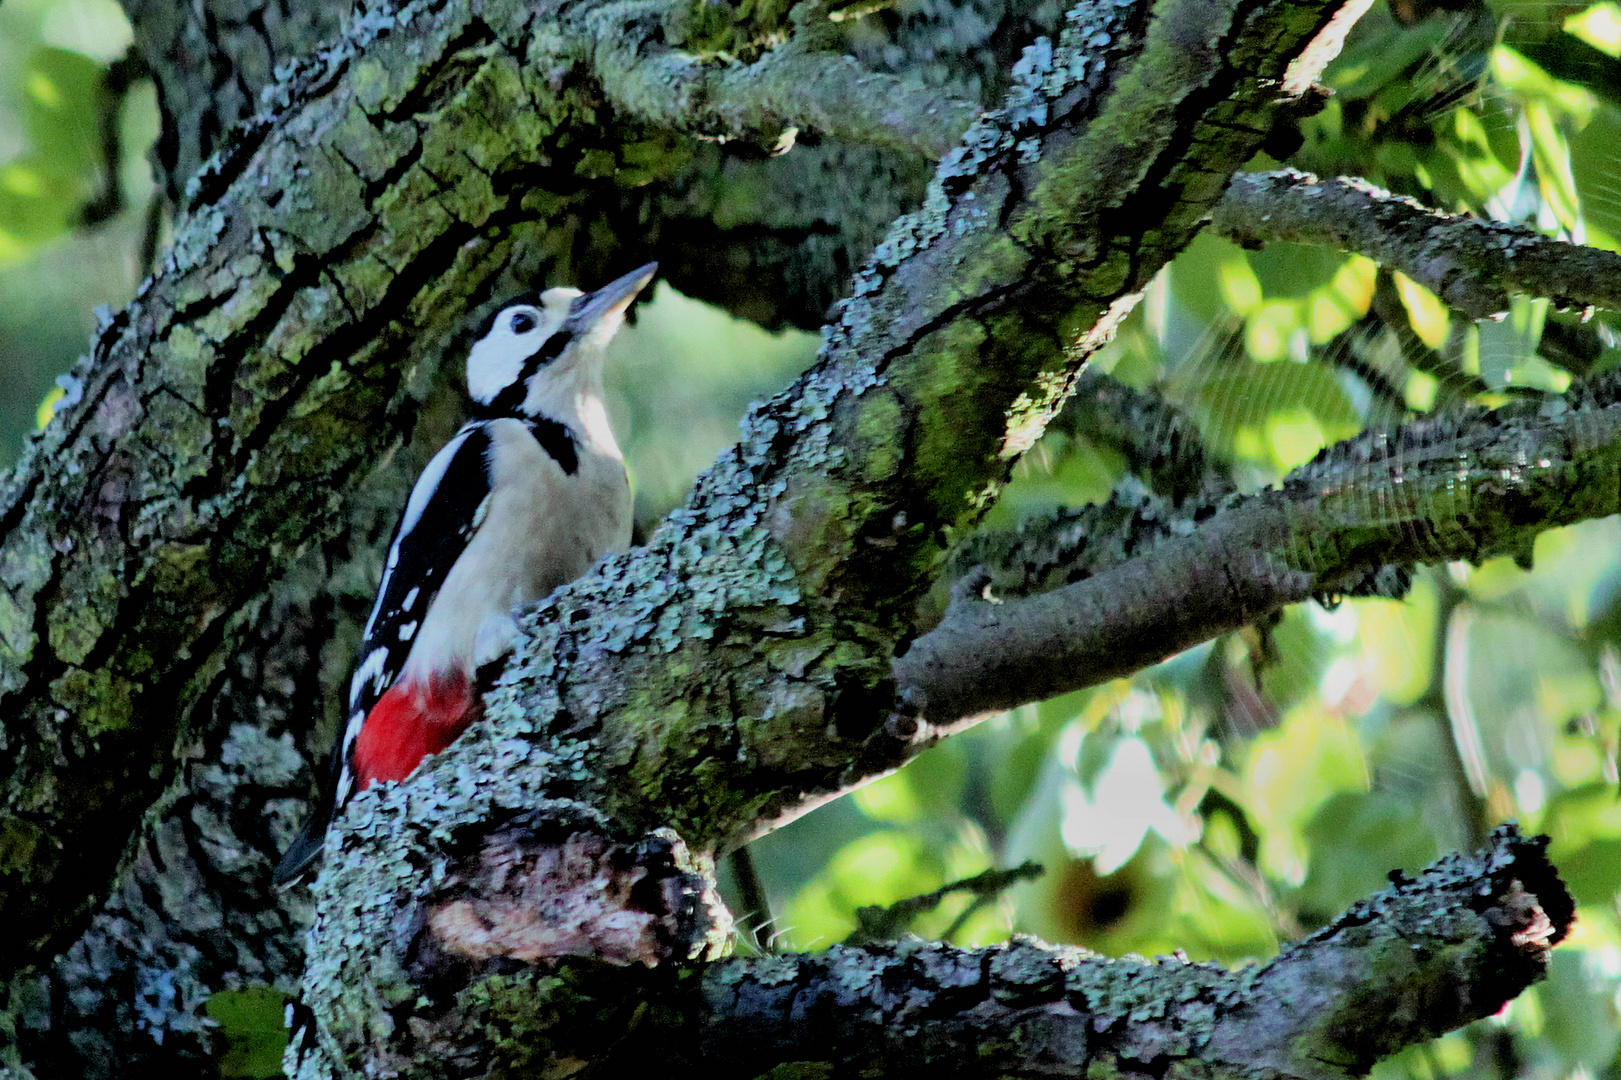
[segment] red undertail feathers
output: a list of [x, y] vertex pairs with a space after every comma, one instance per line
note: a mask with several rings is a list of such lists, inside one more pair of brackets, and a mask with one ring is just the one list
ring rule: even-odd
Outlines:
[[386, 691], [371, 709], [354, 746], [353, 761], [358, 791], [377, 781], [405, 779], [425, 757], [441, 752], [480, 715], [483, 703], [469, 674], [459, 670], [432, 673], [425, 681], [401, 681]]

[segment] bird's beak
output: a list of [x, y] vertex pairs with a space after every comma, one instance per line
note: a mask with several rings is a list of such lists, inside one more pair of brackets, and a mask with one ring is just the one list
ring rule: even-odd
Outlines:
[[659, 265], [655, 262], [643, 266], [613, 281], [596, 291], [575, 301], [569, 320], [577, 334], [584, 336], [597, 332], [606, 331], [610, 334], [617, 329], [622, 315], [634, 299], [656, 274]]

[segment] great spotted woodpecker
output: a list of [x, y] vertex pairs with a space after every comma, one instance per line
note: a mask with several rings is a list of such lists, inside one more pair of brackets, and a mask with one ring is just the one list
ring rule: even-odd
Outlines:
[[481, 712], [483, 691], [516, 641], [516, 612], [588, 570], [603, 554], [628, 547], [631, 527], [631, 496], [621, 453], [608, 424], [602, 396], [605, 350], [633, 299], [652, 278], [658, 266], [649, 263], [588, 295], [565, 287], [517, 297], [487, 318], [466, 360], [471, 418], [430, 461], [411, 493], [390, 545], [377, 598], [364, 631], [348, 696], [347, 720], [332, 756], [321, 802], [276, 869], [278, 886], [299, 879], [315, 860], [335, 814], [353, 794], [378, 781], [404, 779], [427, 757], [447, 747]]

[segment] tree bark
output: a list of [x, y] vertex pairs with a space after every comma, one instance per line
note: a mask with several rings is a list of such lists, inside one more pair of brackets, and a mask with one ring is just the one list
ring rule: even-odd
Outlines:
[[1440, 213], [1359, 180], [1343, 178], [1325, 182], [1309, 174], [1288, 170], [1241, 175], [1217, 209], [1212, 227], [1244, 246], [1255, 247], [1278, 241], [1321, 244], [1363, 254], [1429, 288], [1450, 307], [1471, 319], [1501, 318], [1508, 312], [1510, 294], [1552, 298], [1558, 307], [1621, 307], [1621, 255], [1544, 236], [1529, 228], [1462, 215]]
[[[2, 789], [0, 903], [14, 920], [10, 1007], [10, 1065], [88, 1077], [148, 1063], [201, 1074], [209, 1046], [195, 1010], [210, 992], [253, 978], [284, 984], [299, 961], [296, 902], [268, 893], [268, 853], [293, 821], [289, 753], [309, 734], [313, 680], [339, 681], [352, 631], [306, 579], [365, 570], [408, 469], [388, 470], [370, 510], [344, 501], [421, 413], [418, 401], [470, 306], [541, 276], [590, 280], [653, 256], [677, 267], [676, 280], [769, 324], [815, 322], [879, 227], [920, 188], [927, 157], [984, 92], [1012, 89], [941, 168], [920, 212], [900, 223], [858, 276], [814, 371], [751, 417], [746, 435], [646, 548], [547, 603], [481, 730], [409, 784], [360, 800], [320, 890], [305, 1071], [406, 1059], [413, 1023], [384, 1031], [380, 1002], [415, 1002], [418, 977], [442, 1000], [496, 995], [523, 1011], [559, 992], [547, 974], [505, 983], [491, 969], [588, 953], [630, 961], [711, 955], [726, 925], [710, 890], [709, 859], [775, 819], [907, 758], [963, 712], [908, 694], [890, 659], [916, 643], [912, 614], [954, 537], [971, 528], [1075, 377], [1154, 272], [1196, 232], [1232, 173], [1299, 98], [1356, 13], [1332, 3], [1165, 0], [1157, 6], [1081, 5], [1060, 38], [998, 73], [1031, 24], [1000, 9], [987, 36], [942, 62], [939, 125], [864, 120], [882, 150], [838, 141], [843, 62], [776, 56], [759, 43], [781, 26], [679, 27], [695, 7], [651, 7], [624, 21], [607, 5], [418, 3], [373, 9], [262, 88], [255, 112], [187, 189], [173, 253], [133, 305], [103, 330], [71, 403], [14, 474], [4, 499], [0, 682], [14, 754]], [[620, 906], [596, 913], [571, 900], [567, 935], [523, 919], [482, 929], [498, 868], [519, 859], [605, 886]], [[785, 58], [831, 73], [828, 93], [781, 94], [762, 115], [731, 111], [702, 45], [755, 49], [736, 85], [758, 87]], [[777, 158], [692, 146], [670, 130], [769, 139], [820, 123], [830, 137]], [[147, 48], [150, 63], [190, 95], [200, 87], [175, 49]], [[671, 101], [644, 91], [661, 63], [704, 92]], [[399, 926], [439, 914], [430, 954], [400, 952]], [[294, 32], [268, 52], [294, 56], [325, 31], [289, 16]], [[180, 914], [173, 898], [194, 887], [219, 907]], [[1608, 462], [1609, 447], [1575, 442], [1571, 462]], [[171, 154], [176, 172], [207, 150], [206, 138]], [[915, 30], [907, 56], [931, 56], [927, 31]], [[789, 200], [760, 197], [760, 183], [792, 185]], [[724, 214], [718, 246], [698, 230]], [[308, 563], [270, 588], [300, 550]], [[213, 115], [246, 115], [226, 94]], [[1413, 520], [1447, 520], [1431, 503]]]
[[[1004, 946], [972, 951], [919, 940], [699, 965], [673, 978], [651, 978], [642, 970], [567, 963], [494, 973], [474, 987], [452, 992], [467, 961], [417, 942], [415, 976], [424, 994], [409, 1029], [388, 1036], [394, 1054], [370, 1060], [384, 1075], [548, 1075], [593, 1065], [613, 1076], [657, 1072], [744, 1079], [783, 1070], [820, 1077], [928, 1074], [955, 1077], [1195, 1074], [1256, 1080], [1269, 1077], [1340, 1080], [1363, 1076], [1376, 1059], [1493, 1012], [1543, 975], [1548, 951], [1568, 932], [1574, 906], [1535, 842], [1506, 826], [1474, 857], [1451, 856], [1354, 907], [1264, 966], [1233, 971], [1176, 958], [1111, 960], [1021, 937]], [[433, 938], [433, 923], [417, 932]]]

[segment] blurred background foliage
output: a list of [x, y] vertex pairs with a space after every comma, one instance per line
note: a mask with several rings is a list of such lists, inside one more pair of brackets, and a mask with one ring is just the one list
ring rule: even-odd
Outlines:
[[[1174, 952], [1231, 963], [1266, 957], [1385, 882], [1388, 874], [1479, 843], [1492, 824], [1510, 817], [1544, 833], [1581, 906], [1574, 937], [1556, 952], [1550, 979], [1491, 1019], [1378, 1066], [1379, 1077], [1621, 1077], [1621, 804], [1617, 797], [1617, 744], [1621, 726], [1621, 523], [1610, 518], [1543, 535], [1527, 568], [1505, 560], [1421, 569], [1407, 597], [1296, 607], [1274, 623], [1193, 649], [1135, 677], [995, 717], [905, 768], [764, 838], [750, 848], [772, 916], [749, 915], [745, 947], [815, 949], [851, 937], [863, 907], [889, 905], [988, 870], [1037, 861], [1046, 873], [992, 894], [949, 892], [911, 924], [914, 931], [978, 945], [1023, 931], [1113, 954]], [[1287, 245], [1249, 252], [1204, 235], [1162, 276], [1096, 368], [1162, 399], [1193, 421], [1220, 472], [1242, 490], [1271, 484], [1330, 442], [1439, 408], [1556, 391], [1621, 361], [1615, 314], [1554, 313], [1544, 301], [1520, 301], [1502, 323], [1461, 321], [1422, 288], [1359, 257]], [[1288, 163], [1326, 175], [1355, 174], [1436, 207], [1533, 224], [1551, 234], [1615, 250], [1621, 228], [1621, 4], [1378, 0], [1331, 71], [1332, 100], [1306, 124]], [[163, 242], [166, 224], [144, 156], [159, 123], [152, 88], [126, 58], [130, 33], [114, 0], [5, 0], [0, 12], [0, 460], [11, 461], [85, 341], [99, 306], [125, 303]], [[768, 335], [662, 287], [615, 346], [613, 408], [633, 466], [643, 528], [667, 511], [734, 432], [747, 401], [785, 385], [815, 354], [811, 334]], [[1127, 472], [1118, 446], [1053, 432], [1026, 458], [988, 524], [1004, 528], [1032, 513], [1106, 498]], [[253, 991], [216, 998], [226, 1075], [269, 1075], [278, 1049], [268, 1021], [280, 998]], [[727, 873], [740, 913], [753, 904]]]

